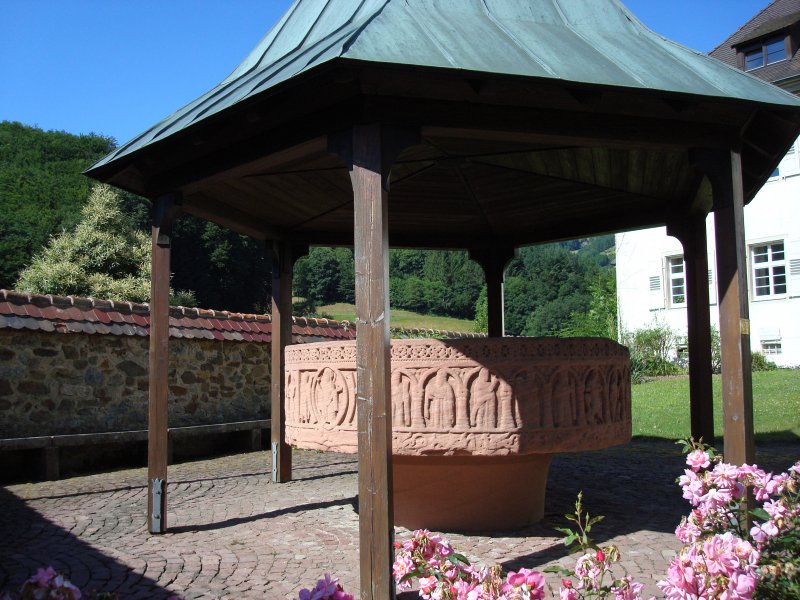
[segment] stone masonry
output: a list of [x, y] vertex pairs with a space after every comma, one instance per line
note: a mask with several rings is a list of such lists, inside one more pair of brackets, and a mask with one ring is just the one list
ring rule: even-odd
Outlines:
[[[0, 329], [0, 437], [18, 437], [146, 429], [148, 392], [148, 338], [139, 336], [61, 335], [37, 331]], [[270, 393], [269, 344], [197, 339], [172, 339], [170, 346], [170, 373], [169, 420], [171, 426], [186, 426], [268, 418]]]

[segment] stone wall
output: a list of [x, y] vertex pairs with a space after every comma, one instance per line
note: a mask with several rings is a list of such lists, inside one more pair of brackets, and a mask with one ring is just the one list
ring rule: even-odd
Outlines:
[[[0, 290], [0, 438], [140, 430], [147, 428], [149, 329], [149, 305], [67, 296], [40, 295]], [[170, 307], [169, 426], [174, 427], [213, 424], [270, 418], [270, 375], [271, 315], [244, 314], [192, 308]], [[292, 328], [293, 343], [300, 344], [325, 340], [354, 340], [356, 331], [347, 321], [294, 317]], [[394, 333], [403, 336], [474, 337], [480, 335], [415, 329]]]
[[[138, 336], [63, 334], [0, 328], [0, 437], [18, 437], [143, 429], [147, 428], [148, 359], [149, 338]], [[169, 421], [171, 426], [196, 425], [268, 418], [270, 397], [270, 344], [222, 340], [188, 339], [171, 339], [170, 344], [170, 372]]]

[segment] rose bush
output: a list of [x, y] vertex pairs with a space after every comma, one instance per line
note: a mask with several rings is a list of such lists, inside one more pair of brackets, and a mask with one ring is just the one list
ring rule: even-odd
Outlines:
[[331, 578], [330, 574], [325, 573], [323, 578], [319, 579], [314, 588], [310, 590], [306, 589], [302, 589], [299, 593], [299, 600], [354, 600], [353, 596], [344, 592], [342, 587], [336, 578]]
[[[684, 497], [693, 507], [691, 513], [682, 519], [676, 530], [676, 536], [684, 545], [678, 555], [671, 561], [666, 578], [657, 584], [668, 599], [700, 598], [705, 599], [735, 600], [755, 598], [800, 598], [800, 494], [800, 461], [786, 472], [775, 475], [766, 472], [754, 465], [735, 466], [724, 462], [710, 446], [691, 440], [684, 440], [688, 467], [678, 479]], [[761, 505], [748, 512], [748, 496]]]
[[[770, 474], [754, 465], [735, 466], [724, 462], [711, 447], [692, 440], [679, 441], [685, 446], [687, 468], [677, 481], [693, 509], [676, 528], [676, 536], [685, 545], [670, 563], [666, 578], [656, 583], [668, 600], [764, 600], [800, 598], [800, 460], [785, 473]], [[439, 600], [525, 600], [545, 598], [545, 583], [541, 572], [525, 569], [504, 575], [501, 566], [476, 569], [443, 538], [426, 530], [416, 530], [409, 541], [396, 544], [396, 558], [393, 569], [399, 591], [410, 589], [415, 578], [418, 582], [420, 598]], [[611, 566], [621, 558], [617, 546], [597, 547], [588, 536], [591, 528], [604, 517], [584, 514], [580, 493], [573, 514], [565, 516], [575, 528], [558, 528], [565, 536], [564, 542], [580, 553], [574, 568], [550, 567], [544, 571], [561, 573], [561, 587], [551, 594], [561, 600], [584, 600], [591, 598], [622, 600], [639, 600], [644, 586], [627, 576], [615, 578]], [[758, 505], [755, 510], [748, 511], [748, 496]]]
[[[505, 574], [499, 564], [489, 568], [474, 568], [464, 556], [454, 551], [449, 542], [427, 530], [416, 530], [409, 541], [395, 543], [396, 557], [393, 568], [398, 591], [411, 589], [413, 579], [418, 581], [420, 598], [427, 600], [543, 600], [546, 594], [544, 574], [525, 568]], [[561, 528], [567, 546], [575, 545], [577, 551], [582, 553], [573, 569], [554, 567], [545, 570], [561, 573], [562, 579], [558, 594], [559, 600], [578, 600], [613, 597], [617, 600], [639, 600], [643, 584], [633, 581], [630, 577], [614, 578], [611, 566], [620, 559], [619, 549], [612, 545], [601, 548], [593, 543], [589, 537], [592, 527], [604, 517], [592, 517], [583, 511], [582, 494], [578, 495], [574, 513], [566, 516], [577, 529]]]

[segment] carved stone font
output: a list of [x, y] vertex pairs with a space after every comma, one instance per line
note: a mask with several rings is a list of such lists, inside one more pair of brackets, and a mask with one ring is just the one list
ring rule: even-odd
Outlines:
[[[546, 484], [551, 457], [554, 452], [598, 449], [629, 441], [631, 433], [630, 361], [627, 349], [611, 341], [597, 338], [501, 338], [456, 340], [393, 340], [391, 347], [391, 401], [394, 503], [395, 523], [412, 529], [423, 527], [444, 530], [514, 529], [538, 521], [543, 515]], [[286, 348], [287, 441], [302, 448], [357, 453], [355, 342], [345, 341], [296, 345]], [[486, 510], [492, 506], [503, 506], [502, 511]]]

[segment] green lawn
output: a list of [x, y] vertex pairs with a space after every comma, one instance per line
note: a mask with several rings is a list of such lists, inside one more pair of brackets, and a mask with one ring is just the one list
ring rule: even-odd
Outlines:
[[[475, 329], [473, 321], [432, 315], [423, 315], [405, 310], [391, 309], [390, 322], [392, 328], [412, 328], [433, 329], [463, 332], [471, 332]], [[336, 320], [347, 320], [351, 322], [355, 320], [355, 308], [353, 304], [338, 303], [318, 307], [317, 312], [321, 314], [329, 315]]]
[[[643, 384], [632, 386], [633, 435], [673, 439], [684, 438], [689, 435], [690, 426], [689, 405], [689, 384], [688, 376], [658, 378]], [[754, 424], [757, 441], [796, 441], [800, 436], [800, 370], [781, 369], [776, 371], [753, 372]], [[714, 398], [715, 433], [719, 444], [722, 432], [721, 388], [720, 376], [716, 375], [713, 380]]]

